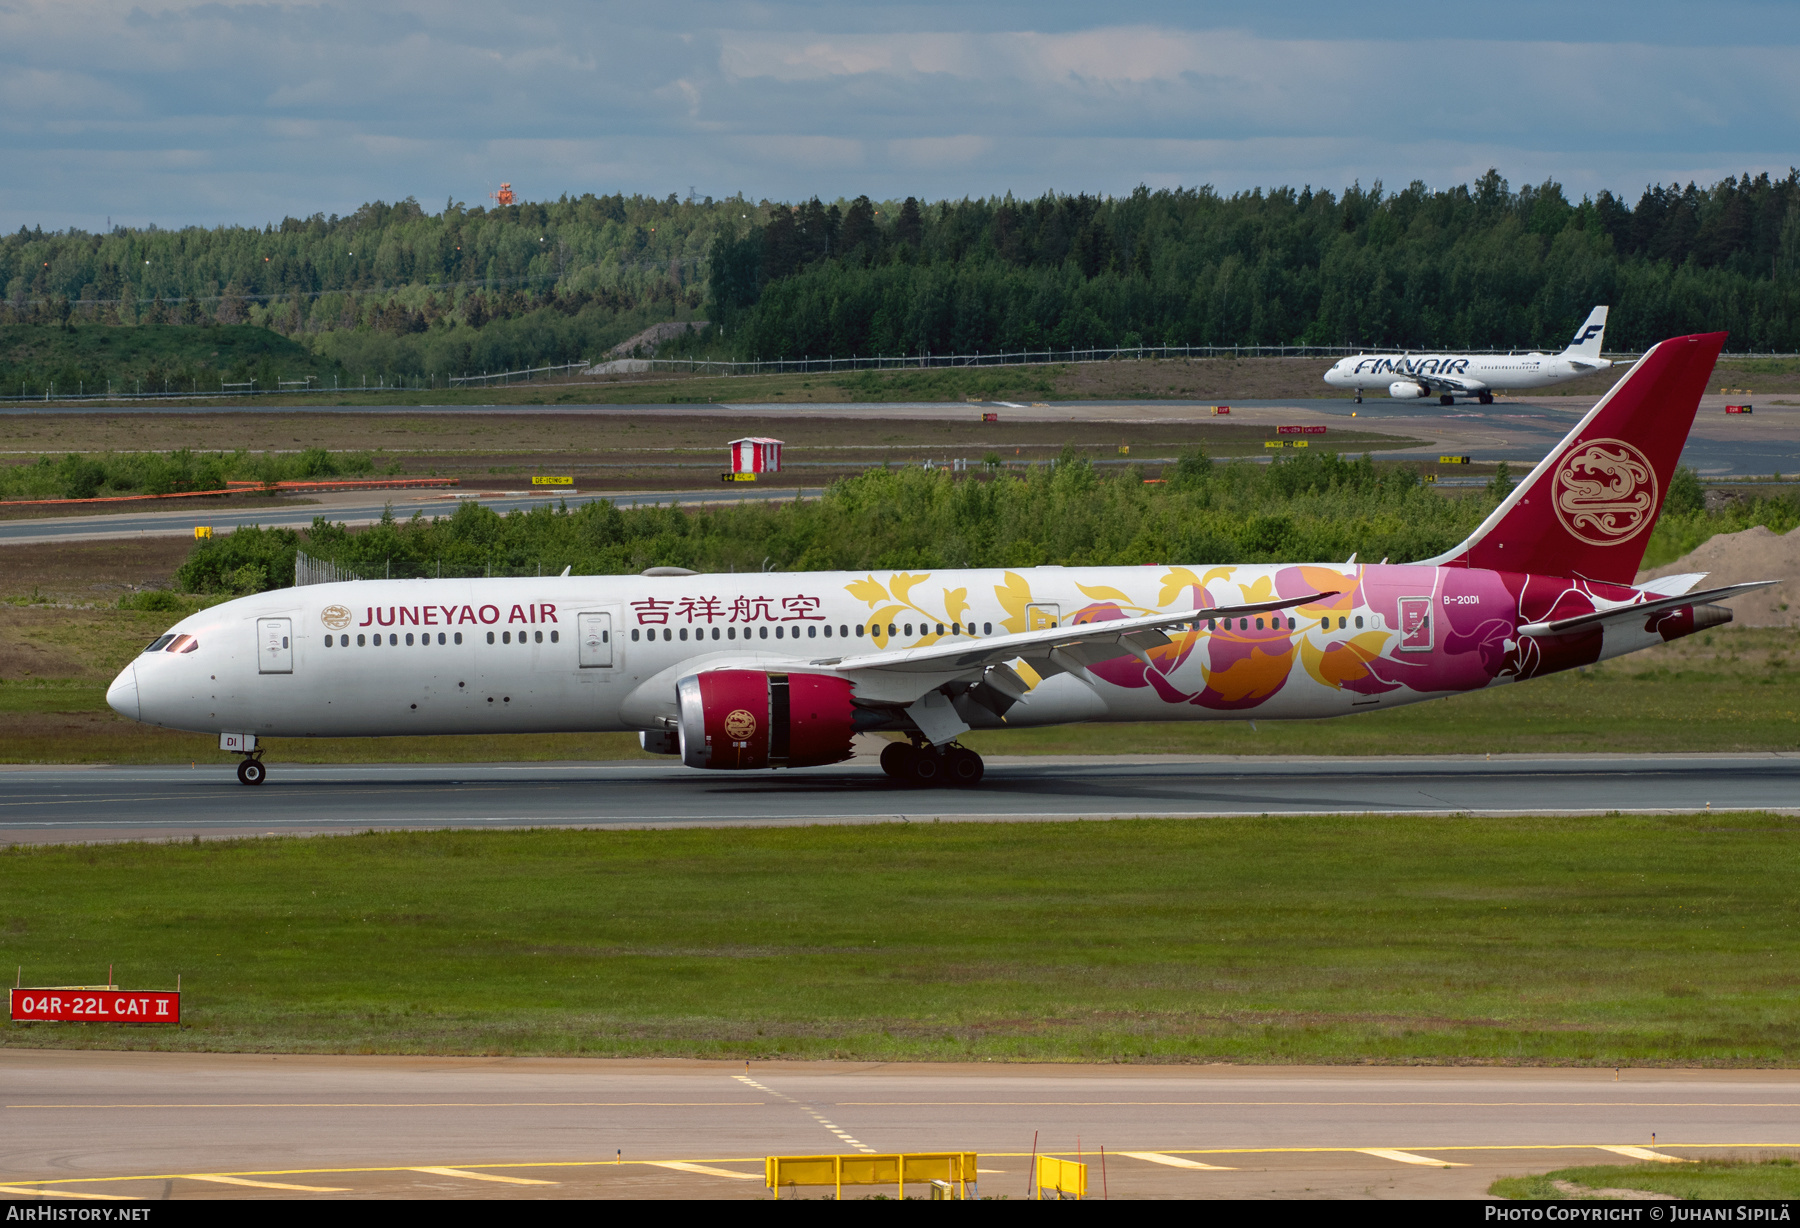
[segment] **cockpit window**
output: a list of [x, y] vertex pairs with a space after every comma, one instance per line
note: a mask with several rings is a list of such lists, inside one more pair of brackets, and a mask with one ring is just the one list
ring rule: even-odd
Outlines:
[[181, 653], [190, 652], [198, 647], [198, 641], [193, 637], [185, 634], [176, 636], [164, 651], [172, 653]]
[[182, 653], [191, 653], [197, 650], [199, 644], [197, 638], [189, 638], [187, 643], [178, 650]]
[[143, 651], [147, 653], [160, 651], [168, 646], [168, 644], [176, 638], [173, 634], [168, 634], [160, 637], [149, 644]]

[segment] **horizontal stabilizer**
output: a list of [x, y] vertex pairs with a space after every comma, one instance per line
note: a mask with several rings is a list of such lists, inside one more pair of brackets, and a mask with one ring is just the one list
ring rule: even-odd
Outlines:
[[1669, 610], [1715, 602], [1774, 585], [1781, 581], [1757, 581], [1627, 605], [1558, 620], [1521, 625], [1518, 629], [1519, 635], [1533, 637], [1559, 636], [1585, 630], [1611, 622], [1623, 621]]
[[1685, 573], [1651, 579], [1635, 586], [1641, 591], [1663, 596], [1676, 596], [1688, 593], [1699, 583], [1704, 580], [1709, 573]]

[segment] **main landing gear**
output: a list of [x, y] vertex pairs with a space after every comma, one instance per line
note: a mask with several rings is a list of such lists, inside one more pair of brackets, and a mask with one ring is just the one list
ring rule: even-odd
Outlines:
[[239, 781], [245, 785], [261, 785], [266, 779], [266, 768], [261, 760], [261, 750], [246, 753], [236, 770]]
[[979, 783], [985, 773], [985, 766], [980, 754], [954, 744], [942, 748], [894, 741], [883, 750], [880, 760], [883, 771], [895, 781], [931, 787], [951, 786], [971, 787]]

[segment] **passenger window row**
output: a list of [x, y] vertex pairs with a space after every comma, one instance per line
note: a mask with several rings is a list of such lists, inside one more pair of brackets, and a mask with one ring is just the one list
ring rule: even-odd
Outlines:
[[[838, 625], [836, 631], [838, 638], [862, 637], [866, 634], [879, 635], [882, 628], [877, 624], [865, 625], [858, 624], [853, 629], [848, 625]], [[935, 635], [977, 635], [975, 623], [952, 622], [947, 633], [945, 624], [935, 623]], [[735, 625], [722, 628], [715, 626], [710, 628], [710, 640], [738, 640], [738, 629]], [[690, 629], [663, 627], [661, 637], [662, 642], [690, 640]], [[775, 624], [773, 639], [801, 638], [799, 625]], [[632, 642], [640, 642], [640, 635], [650, 641], [657, 641], [657, 628], [640, 629], [635, 627], [631, 633]], [[707, 640], [709, 627], [692, 628], [692, 640]], [[807, 624], [806, 638], [818, 638], [821, 630], [820, 624]], [[771, 638], [769, 625], [756, 627], [756, 638], [765, 640]], [[893, 637], [902, 633], [899, 625], [889, 623], [885, 629], [888, 636]], [[932, 634], [932, 624], [919, 623], [918, 635]], [[833, 638], [833, 626], [824, 623], [822, 629], [824, 638]], [[980, 634], [993, 635], [993, 624], [983, 622]], [[911, 637], [914, 633], [914, 623], [905, 623], [904, 634]], [[752, 639], [751, 628], [743, 627], [743, 640]]]
[[[1256, 630], [1272, 629], [1280, 630], [1283, 619], [1279, 617], [1270, 618], [1265, 629], [1265, 618], [1259, 617], [1253, 620], [1246, 618], [1237, 619], [1237, 630], [1250, 630], [1252, 621]], [[1332, 617], [1326, 616], [1321, 618], [1320, 630], [1328, 631], [1332, 629]], [[1295, 618], [1289, 617], [1285, 619], [1286, 629], [1291, 631], [1298, 628]], [[1350, 620], [1340, 615], [1337, 619], [1337, 629], [1346, 629]], [[1207, 619], [1207, 630], [1219, 630], [1218, 619]], [[1356, 616], [1354, 620], [1355, 628], [1361, 630], [1364, 626], [1364, 616]], [[1232, 619], [1224, 619], [1224, 629], [1230, 631]]]
[[[366, 639], [364, 634], [355, 635], [355, 646], [381, 646], [383, 642], [381, 633], [376, 633]], [[436, 635], [436, 644], [444, 646], [447, 642], [460, 646], [463, 642], [462, 632], [451, 633], [448, 641], [445, 633], [439, 631]], [[402, 636], [398, 633], [388, 633], [386, 642], [390, 646], [401, 646]], [[418, 646], [428, 646], [432, 644], [432, 633], [420, 633], [417, 638]], [[351, 635], [345, 634], [335, 638], [339, 646], [351, 647]], [[407, 632], [403, 638], [405, 646], [415, 646], [415, 635]], [[501, 632], [502, 643], [513, 643], [513, 632]], [[325, 647], [330, 648], [334, 646], [334, 635], [327, 634], [324, 638]], [[559, 643], [559, 633], [553, 629], [549, 634], [549, 643]], [[517, 642], [523, 644], [528, 643], [527, 632], [519, 631]], [[536, 643], [544, 643], [544, 631], [534, 632]], [[490, 631], [487, 635], [487, 643], [492, 644], [496, 642], [495, 633]]]

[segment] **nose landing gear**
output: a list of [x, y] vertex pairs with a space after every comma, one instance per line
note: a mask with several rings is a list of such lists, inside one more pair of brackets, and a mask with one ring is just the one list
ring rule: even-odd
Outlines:
[[881, 766], [886, 775], [899, 782], [929, 787], [945, 786], [972, 787], [980, 782], [986, 770], [980, 754], [954, 744], [942, 748], [894, 741], [881, 753]]

